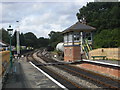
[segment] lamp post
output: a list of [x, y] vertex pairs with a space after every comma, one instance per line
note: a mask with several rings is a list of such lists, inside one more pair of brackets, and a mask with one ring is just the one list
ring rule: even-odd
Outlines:
[[13, 65], [12, 62], [12, 53], [11, 42], [11, 38], [13, 30], [12, 28], [11, 30], [11, 25], [9, 25], [9, 28], [7, 30], [9, 34], [10, 42], [10, 65], [11, 69]]
[[17, 28], [17, 34], [16, 32], [17, 36], [16, 34], [17, 38], [16, 41], [17, 39], [17, 46], [16, 44], [17, 50], [17, 55], [19, 58], [20, 52], [20, 47], [19, 34], [19, 21], [16, 21], [18, 25]]

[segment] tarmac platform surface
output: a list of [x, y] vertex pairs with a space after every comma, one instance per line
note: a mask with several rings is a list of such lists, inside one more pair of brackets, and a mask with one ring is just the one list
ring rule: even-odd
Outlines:
[[8, 78], [4, 85], [3, 84], [3, 89], [14, 88], [60, 88], [57, 84], [52, 81], [42, 73], [39, 71], [28, 62], [24, 59], [26, 58], [21, 58], [20, 60], [16, 59], [17, 60], [14, 60], [12, 71], [13, 72], [8, 74]]

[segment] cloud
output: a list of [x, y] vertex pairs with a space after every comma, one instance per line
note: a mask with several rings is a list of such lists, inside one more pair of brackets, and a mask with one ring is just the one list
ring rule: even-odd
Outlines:
[[8, 28], [6, 27], [10, 24], [12, 24], [15, 29], [17, 25], [15, 21], [19, 20], [20, 32], [26, 33], [27, 32], [32, 32], [39, 37], [48, 37], [48, 35], [50, 32], [51, 31], [62, 31], [69, 27], [69, 26], [73, 24], [77, 21], [76, 14], [82, 6], [86, 4], [86, 1], [82, 0], [79, 2], [76, 0], [74, 1], [76, 2], [37, 2], [39, 3], [33, 2], [6, 2], [2, 3], [2, 20], [0, 22], [3, 22], [0, 25], [2, 25], [3, 28]]
[[[58, 1], [54, 0], [34, 0], [34, 2], [81, 2], [85, 1], [83, 2], [88, 1], [92, 1], [93, 2], [95, 0], [56, 0]], [[33, 2], [33, 0], [3, 0], [5, 1], [1, 1], [4, 2]]]

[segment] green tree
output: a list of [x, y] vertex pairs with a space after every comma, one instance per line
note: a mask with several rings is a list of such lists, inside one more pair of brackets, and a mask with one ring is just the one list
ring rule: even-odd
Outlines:
[[38, 40], [38, 44], [39, 42], [38, 46], [39, 48], [42, 47], [47, 47], [49, 44], [49, 39], [48, 38], [40, 37]]
[[31, 32], [26, 33], [24, 34], [25, 38], [26, 46], [37, 48], [38, 43], [37, 42], [37, 37]]
[[61, 32], [59, 32], [51, 31], [50, 34], [48, 34], [50, 38], [49, 42], [50, 44], [49, 45], [54, 48], [55, 48], [58, 43], [63, 42], [63, 36]]
[[16, 39], [16, 35], [17, 31], [15, 31], [12, 37], [12, 45], [16, 47], [17, 43]]
[[99, 34], [95, 35], [94, 40], [94, 46], [95, 48], [99, 48], [103, 47], [101, 48], [114, 47], [119, 47], [120, 45], [119, 41], [120, 43], [120, 38], [119, 40], [120, 36], [119, 37], [120, 32], [119, 29], [105, 29], [107, 30], [102, 30]]
[[7, 43], [9, 43], [9, 36], [8, 31], [7, 31], [3, 28], [1, 29], [0, 30], [0, 36], [1, 34], [0, 38], [2, 42], [3, 41]]
[[118, 39], [120, 32], [120, 9], [119, 11], [120, 7], [120, 3], [118, 2], [113, 3], [111, 2], [89, 2], [91, 3], [87, 3], [87, 5], [82, 7], [76, 15], [78, 19], [78, 20], [82, 18], [84, 15], [86, 18], [86, 20], [87, 24], [92, 26], [96, 28], [96, 30], [94, 40], [94, 46], [95, 48], [108, 47], [118, 47], [120, 46], [119, 37]]
[[95, 27], [99, 30], [104, 29], [110, 29], [110, 28], [112, 29], [118, 27], [120, 27], [119, 24], [120, 26], [120, 10], [119, 12], [120, 7], [120, 3], [116, 2], [117, 3], [107, 2], [100, 2], [102, 3], [94, 2], [89, 2], [91, 3], [87, 3], [87, 5], [82, 7], [83, 8], [79, 9], [79, 13], [77, 13], [77, 17], [82, 18], [83, 14], [86, 18], [87, 24], [91, 25]]
[[20, 44], [21, 46], [25, 46], [26, 44], [25, 37], [23, 33], [21, 33], [20, 36]]

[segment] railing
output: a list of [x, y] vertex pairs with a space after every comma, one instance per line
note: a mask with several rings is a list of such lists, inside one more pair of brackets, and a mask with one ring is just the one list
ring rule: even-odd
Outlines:
[[85, 53], [86, 58], [89, 59], [89, 53], [88, 53], [91, 49], [92, 51], [92, 48], [89, 44], [88, 40], [86, 39], [82, 41], [84, 42], [83, 43], [82, 48]]

